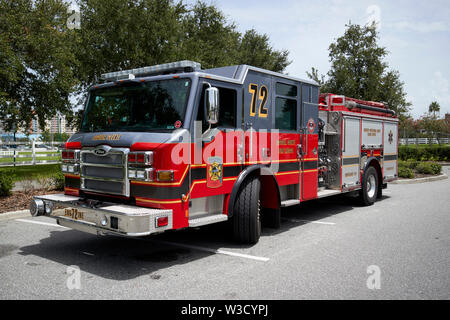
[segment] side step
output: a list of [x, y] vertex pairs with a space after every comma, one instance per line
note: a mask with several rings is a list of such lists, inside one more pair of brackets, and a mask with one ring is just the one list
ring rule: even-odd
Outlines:
[[300, 200], [292, 199], [290, 200], [286, 200], [281, 202], [281, 207], [287, 207], [294, 206], [300, 204]]
[[220, 213], [220, 214], [209, 215], [198, 217], [193, 218], [189, 220], [189, 227], [199, 227], [205, 225], [221, 222], [226, 221], [228, 220], [228, 216]]
[[341, 192], [340, 190], [326, 189], [325, 190], [319, 191], [317, 194], [317, 198], [321, 198], [335, 195], [340, 194], [341, 194]]

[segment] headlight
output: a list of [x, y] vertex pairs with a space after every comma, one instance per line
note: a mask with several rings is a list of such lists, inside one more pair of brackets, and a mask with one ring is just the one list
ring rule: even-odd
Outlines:
[[137, 170], [136, 173], [136, 178], [139, 179], [146, 179], [146, 172], [143, 170]]
[[78, 174], [79, 172], [79, 165], [77, 164], [73, 165], [67, 164], [63, 164], [61, 167], [61, 169], [63, 173], [67, 173]]
[[128, 178], [134, 180], [153, 181], [154, 169], [152, 168], [140, 169], [142, 168], [129, 168], [128, 171]]
[[134, 170], [129, 170], [128, 173], [128, 177], [131, 179], [136, 178], [136, 171]]

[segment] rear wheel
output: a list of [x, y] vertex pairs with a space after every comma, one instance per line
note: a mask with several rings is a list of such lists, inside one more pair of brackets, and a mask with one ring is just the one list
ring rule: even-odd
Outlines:
[[363, 205], [368, 206], [373, 204], [377, 198], [378, 192], [378, 175], [376, 169], [371, 165], [365, 172], [363, 176], [362, 183], [362, 189], [360, 192], [360, 198]]
[[238, 241], [245, 244], [256, 244], [259, 240], [261, 232], [260, 203], [260, 182], [257, 177], [253, 177], [244, 181], [242, 186], [241, 186], [239, 194], [234, 205], [233, 216], [233, 236]]

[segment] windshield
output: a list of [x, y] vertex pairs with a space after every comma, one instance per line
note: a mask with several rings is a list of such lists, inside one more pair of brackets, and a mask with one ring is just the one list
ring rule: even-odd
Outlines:
[[136, 83], [128, 83], [118, 86], [98, 89], [91, 91], [85, 111], [80, 131], [83, 132], [104, 132], [119, 131], [142, 132], [158, 130], [172, 130], [179, 127], [184, 119], [191, 81], [188, 79], [173, 79], [159, 81]]

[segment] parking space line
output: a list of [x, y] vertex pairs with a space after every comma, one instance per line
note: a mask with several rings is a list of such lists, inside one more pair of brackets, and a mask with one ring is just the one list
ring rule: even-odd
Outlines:
[[337, 223], [329, 222], [318, 221], [310, 220], [296, 219], [282, 218], [282, 220], [290, 222], [298, 223], [302, 222], [309, 223], [317, 224], [328, 225], [334, 225]]
[[157, 240], [148, 240], [150, 241], [163, 244], [181, 247], [192, 249], [200, 251], [208, 252], [212, 253], [225, 255], [232, 256], [249, 259], [259, 261], [266, 262], [270, 260], [269, 258], [257, 256], [228, 251], [220, 249], [213, 249], [194, 245], [190, 245], [179, 243], [167, 241]]
[[[175, 246], [206, 252], [231, 256], [243, 258], [253, 260], [265, 262], [269, 261], [271, 259], [264, 257], [256, 256], [245, 254], [218, 249], [213, 249], [194, 245], [190, 245], [174, 242], [166, 241], [151, 239], [142, 239], [136, 238], [137, 240], [141, 240], [151, 242]], [[15, 221], [23, 222], [41, 225], [56, 227], [64, 228], [65, 229], [70, 229], [65, 227], [55, 224], [29, 220], [23, 219], [15, 219]]]
[[30, 220], [26, 219], [15, 219], [15, 221], [30, 223], [35, 224], [49, 226], [62, 228], [66, 229], [70, 229], [63, 226], [61, 226], [57, 224], [52, 223], [48, 223], [37, 221]]

